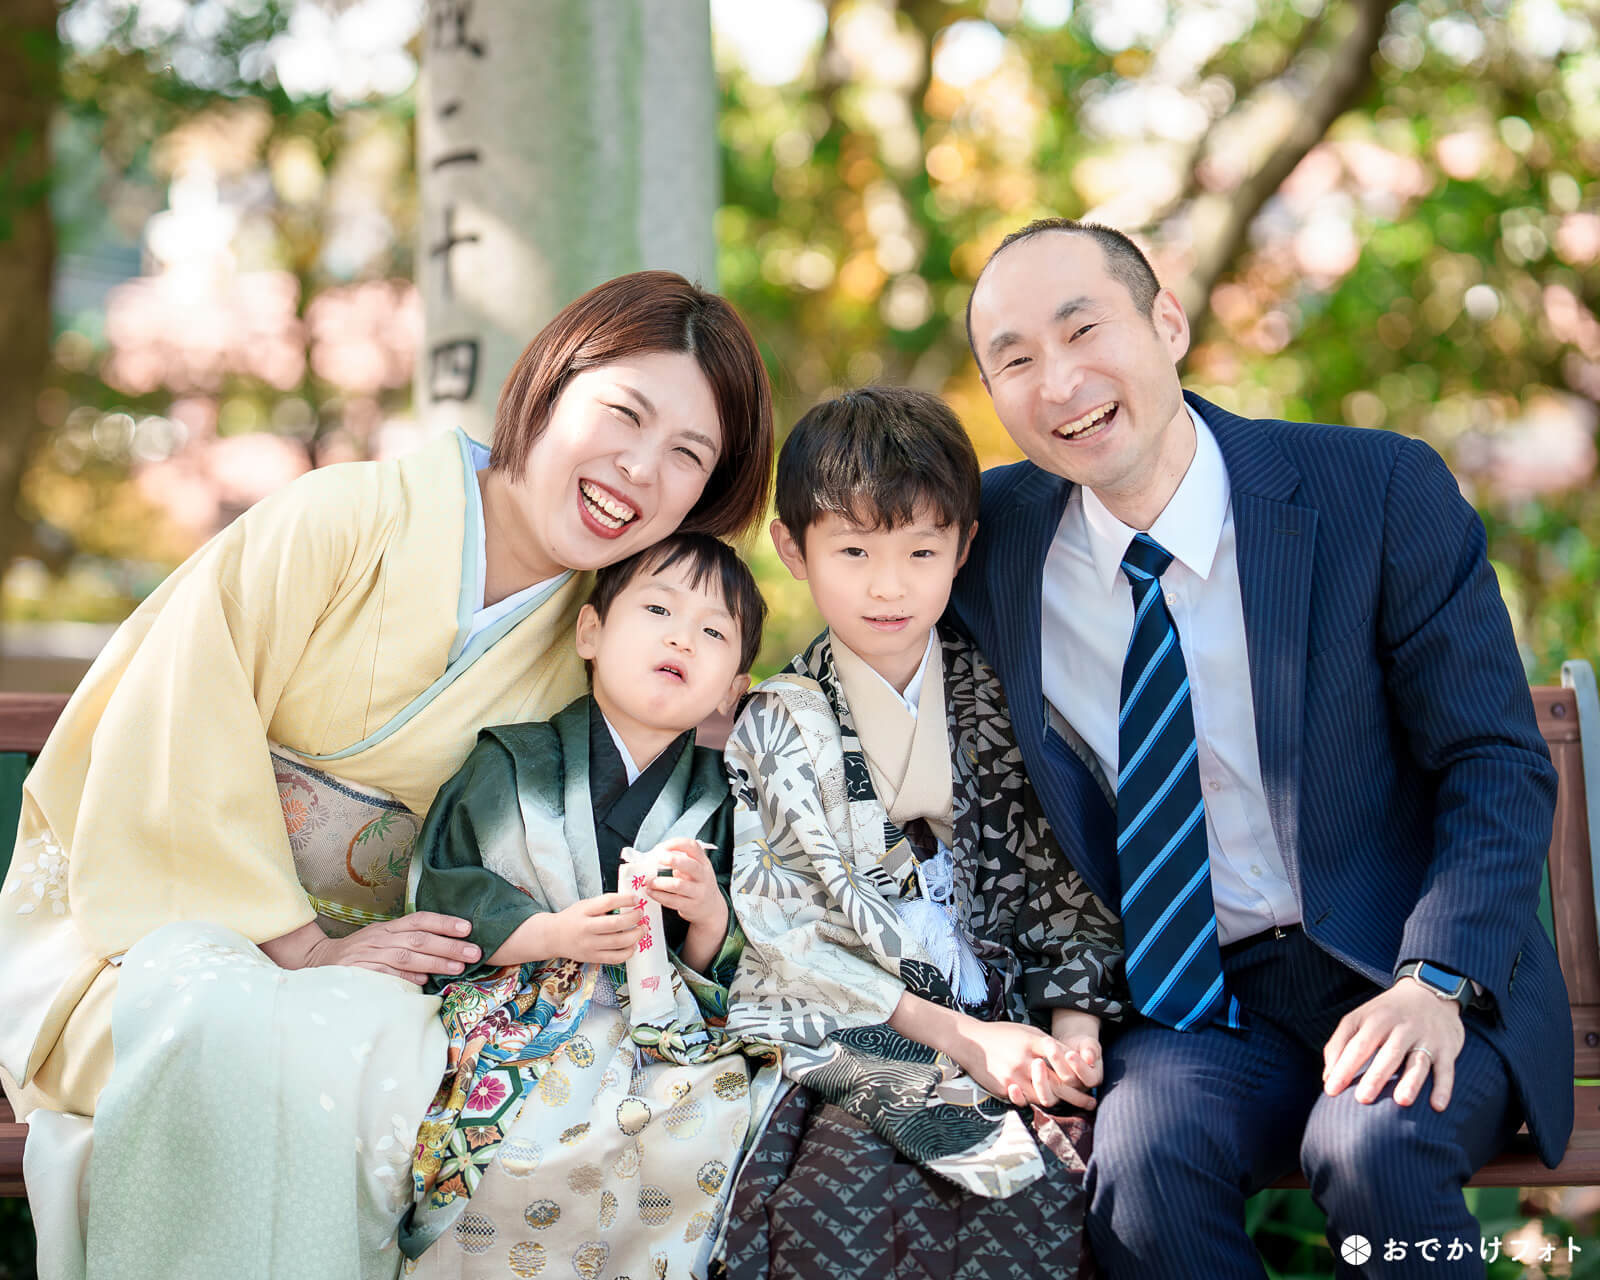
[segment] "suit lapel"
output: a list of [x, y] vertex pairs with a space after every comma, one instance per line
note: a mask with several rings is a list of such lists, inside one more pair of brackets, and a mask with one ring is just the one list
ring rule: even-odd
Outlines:
[[1300, 474], [1257, 423], [1232, 415], [1194, 395], [1185, 393], [1213, 430], [1226, 463], [1231, 487], [1237, 557], [1262, 779], [1276, 838], [1298, 898], [1299, 892], [1298, 831], [1308, 614], [1315, 553], [1317, 510], [1291, 501], [1299, 486]]
[[1068, 751], [1065, 767], [1052, 767], [1046, 755], [1041, 651], [1051, 637], [1041, 637], [1042, 589], [1045, 561], [1071, 491], [1071, 483], [1037, 468], [1014, 491], [1011, 511], [992, 537], [986, 560], [996, 652], [991, 659], [1002, 676], [1014, 731], [1032, 782], [1064, 855], [1103, 902], [1116, 904], [1121, 896], [1115, 859], [1115, 816], [1089, 771]]

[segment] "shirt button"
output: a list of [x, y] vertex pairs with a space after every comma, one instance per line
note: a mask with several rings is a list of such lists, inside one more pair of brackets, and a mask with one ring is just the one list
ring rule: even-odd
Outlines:
[[1264, 872], [1260, 865], [1254, 863], [1250, 868], [1250, 873], [1257, 878], [1263, 877]]
[[1166, 602], [1170, 605], [1176, 605], [1177, 601], [1177, 597], [1175, 593], [1170, 592], [1166, 594]]
[[1221, 788], [1220, 780], [1212, 779], [1207, 782], [1208, 789], [1214, 792], [1219, 791]]

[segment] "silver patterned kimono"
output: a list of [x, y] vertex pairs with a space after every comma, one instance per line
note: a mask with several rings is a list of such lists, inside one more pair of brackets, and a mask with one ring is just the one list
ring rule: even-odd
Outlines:
[[783, 1044], [784, 1075], [855, 1116], [905, 1156], [975, 1195], [1005, 1198], [1043, 1176], [1046, 1164], [1021, 1113], [990, 1097], [951, 1060], [901, 1036], [886, 1025], [904, 991], [987, 1018], [1025, 1022], [1058, 1006], [1114, 1017], [1121, 1014], [1121, 927], [1061, 857], [1023, 770], [997, 677], [967, 641], [941, 631], [947, 722], [953, 762], [954, 919], [990, 975], [986, 1007], [961, 1004], [942, 971], [904, 924], [896, 905], [919, 889], [917, 844], [892, 823], [876, 795], [825, 632], [802, 657], [750, 694], [725, 752], [737, 804], [732, 896], [747, 942], [733, 987], [728, 1029]]

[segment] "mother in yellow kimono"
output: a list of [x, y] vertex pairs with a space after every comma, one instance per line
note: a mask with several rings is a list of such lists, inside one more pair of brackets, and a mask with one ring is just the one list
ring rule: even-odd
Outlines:
[[0, 897], [0, 1082], [33, 1131], [24, 1164], [40, 1243], [41, 1277], [378, 1277], [395, 1274], [394, 1227], [409, 1198], [412, 1139], [445, 1063], [436, 1001], [417, 984], [476, 959], [465, 920], [402, 910], [407, 864], [420, 816], [486, 724], [548, 719], [586, 687], [570, 636], [587, 588], [583, 573], [629, 556], [678, 528], [727, 535], [744, 529], [765, 510], [773, 442], [769, 384], [751, 335], [726, 302], [665, 271], [611, 280], [570, 304], [526, 348], [501, 392], [491, 453], [458, 432], [396, 462], [347, 464], [313, 472], [249, 511], [176, 570], [118, 631], [73, 697], [26, 783], [16, 851]]

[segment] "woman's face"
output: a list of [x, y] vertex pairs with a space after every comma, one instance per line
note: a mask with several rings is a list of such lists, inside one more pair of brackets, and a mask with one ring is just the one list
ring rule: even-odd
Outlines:
[[576, 374], [562, 391], [546, 429], [530, 451], [526, 472], [512, 490], [537, 552], [559, 567], [588, 571], [620, 560], [672, 533], [698, 501], [722, 451], [722, 434], [712, 389], [694, 357], [686, 353], [650, 351]]

